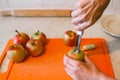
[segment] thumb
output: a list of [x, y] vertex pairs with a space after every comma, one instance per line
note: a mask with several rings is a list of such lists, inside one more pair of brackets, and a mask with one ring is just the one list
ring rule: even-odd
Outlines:
[[87, 55], [85, 55], [85, 62], [89, 64], [93, 64], [93, 62], [89, 59]]

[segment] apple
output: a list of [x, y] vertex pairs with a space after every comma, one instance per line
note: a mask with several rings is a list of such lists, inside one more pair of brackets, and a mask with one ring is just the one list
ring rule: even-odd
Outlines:
[[28, 53], [27, 52], [23, 46], [19, 44], [14, 44], [12, 45], [8, 48], [7, 53], [8, 58], [12, 60], [14, 62], [18, 62], [16, 63], [21, 62], [26, 58], [26, 57]]
[[18, 43], [24, 46], [25, 46], [28, 40], [30, 39], [28, 35], [27, 34], [22, 32], [20, 33], [16, 30], [14, 31], [18, 33], [13, 37], [13, 43], [16, 44]]
[[68, 51], [67, 55], [72, 58], [77, 60], [84, 61], [84, 52], [82, 51], [72, 49]]
[[39, 41], [34, 39], [30, 39], [27, 43], [26, 45], [26, 49], [31, 56], [35, 57], [36, 56], [40, 56], [38, 55], [42, 54], [44, 47], [43, 49], [43, 44]]
[[75, 46], [77, 38], [77, 34], [73, 31], [72, 30], [68, 30], [63, 34], [63, 38], [65, 45], [66, 45], [70, 47], [71, 47]]
[[30, 37], [33, 39], [35, 39], [41, 41], [43, 45], [46, 45], [48, 42], [48, 40], [46, 36], [43, 32], [39, 32], [39, 29], [37, 32], [33, 33], [34, 34]]

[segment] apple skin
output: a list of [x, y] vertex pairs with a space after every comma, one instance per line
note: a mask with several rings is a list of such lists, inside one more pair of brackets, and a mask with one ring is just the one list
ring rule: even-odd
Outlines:
[[66, 46], [71, 47], [75, 46], [77, 38], [77, 34], [73, 31], [71, 30], [67, 30], [63, 35], [63, 39]]
[[25, 37], [28, 42], [30, 40], [30, 36], [29, 38], [28, 34], [25, 33], [21, 33], [23, 37]]
[[74, 51], [74, 49], [72, 49], [68, 51], [67, 55], [72, 58], [77, 60], [84, 61], [84, 52], [82, 51], [76, 51], [78, 50]]
[[12, 61], [17, 63], [21, 62], [27, 57], [28, 53], [22, 45], [18, 44], [14, 44], [12, 45], [8, 48], [7, 53], [8, 58], [12, 60]]
[[30, 39], [27, 43], [25, 49], [26, 47], [26, 49], [31, 56], [35, 57], [40, 55], [41, 54], [42, 54], [44, 48], [42, 43], [39, 41], [34, 39]]
[[48, 40], [46, 36], [43, 32], [39, 32], [39, 29], [37, 32], [33, 33], [33, 36], [32, 34], [31, 39], [35, 39], [42, 42], [43, 45], [46, 45], [48, 42]]
[[16, 32], [19, 34], [16, 34], [13, 38], [13, 43], [16, 44], [18, 43], [22, 45], [23, 46], [25, 46], [27, 42], [30, 38], [29, 37], [26, 33], [21, 33], [23, 32], [19, 33], [16, 29]]

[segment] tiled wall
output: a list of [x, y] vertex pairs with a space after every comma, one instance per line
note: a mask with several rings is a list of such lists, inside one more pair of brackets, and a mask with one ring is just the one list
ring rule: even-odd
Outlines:
[[[41, 8], [72, 8], [77, 0], [0, 0], [0, 8], [1, 10], [5, 9], [9, 9], [7, 8], [12, 9], [20, 9], [23, 8], [21, 9], [26, 8], [32, 8], [36, 9]], [[119, 9], [120, 7], [120, 0], [111, 0], [111, 1], [107, 9]]]
[[18, 8], [16, 9], [27, 8], [36, 8], [34, 9], [43, 8], [72, 8], [76, 0], [0, 0], [0, 5], [1, 9], [11, 8], [9, 9], [13, 8], [11, 9], [15, 9]]

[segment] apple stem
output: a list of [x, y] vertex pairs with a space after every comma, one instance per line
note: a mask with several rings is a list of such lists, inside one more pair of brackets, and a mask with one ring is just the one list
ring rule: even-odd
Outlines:
[[39, 29], [37, 32], [39, 33]]
[[19, 30], [15, 30], [15, 32], [17, 32], [21, 37], [21, 34], [17, 31]]
[[33, 43], [32, 41], [32, 45], [35, 45], [34, 41]]

